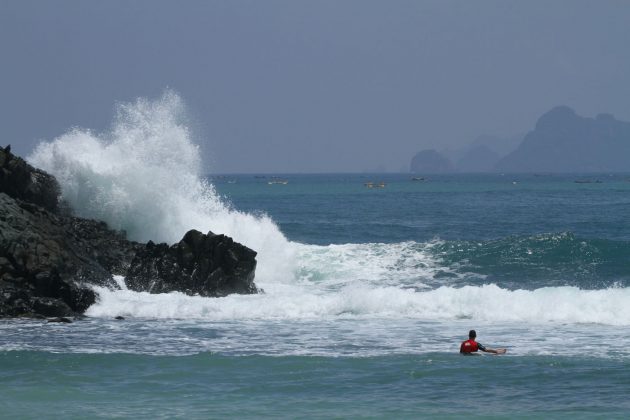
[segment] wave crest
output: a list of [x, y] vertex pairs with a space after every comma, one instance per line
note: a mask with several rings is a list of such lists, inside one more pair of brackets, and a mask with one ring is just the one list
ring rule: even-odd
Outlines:
[[149, 240], [171, 243], [178, 241], [190, 229], [226, 234], [259, 252], [257, 278], [264, 280], [276, 278], [290, 278], [293, 272], [294, 250], [273, 221], [266, 215], [256, 216], [231, 209], [217, 194], [213, 186], [200, 176], [201, 164], [199, 149], [191, 140], [191, 135], [185, 120], [185, 107], [180, 97], [172, 91], [167, 91], [158, 99], [153, 101], [141, 98], [132, 103], [118, 103], [112, 128], [106, 133], [98, 134], [86, 129], [75, 128], [50, 142], [42, 142], [28, 158], [30, 162], [54, 175], [60, 182], [63, 196], [78, 216], [106, 221], [111, 228], [126, 231], [130, 239], [145, 242]]

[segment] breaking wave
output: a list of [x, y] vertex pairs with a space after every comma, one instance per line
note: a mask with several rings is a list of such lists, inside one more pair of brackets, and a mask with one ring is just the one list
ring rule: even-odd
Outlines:
[[153, 295], [128, 291], [124, 287], [118, 290], [99, 289], [100, 302], [88, 310], [88, 315], [94, 316], [113, 317], [118, 315], [145, 318], [202, 319], [214, 321], [223, 320], [307, 319], [388, 318], [408, 318], [433, 321], [469, 319], [476, 321], [539, 323], [557, 322], [568, 323], [592, 323], [621, 326], [630, 326], [630, 288], [612, 288], [601, 290], [583, 290], [573, 287], [557, 287], [529, 290], [507, 290], [494, 285], [454, 287], [444, 287], [423, 291], [393, 287], [375, 287], [360, 283], [343, 286], [333, 293], [314, 287], [292, 286], [275, 287], [267, 294], [244, 296], [235, 295], [213, 299], [174, 293]]
[[114, 229], [126, 231], [130, 239], [145, 242], [149, 240], [172, 243], [179, 241], [187, 230], [211, 231], [225, 234], [259, 252], [258, 279], [291, 278], [294, 250], [273, 221], [265, 215], [255, 216], [232, 209], [217, 194], [213, 186], [201, 177], [201, 160], [198, 146], [193, 143], [185, 118], [185, 107], [180, 97], [172, 91], [166, 91], [162, 97], [154, 101], [141, 98], [132, 103], [121, 103], [116, 108], [116, 115], [110, 131], [100, 134], [84, 129], [76, 128], [49, 142], [42, 142], [28, 158], [30, 162], [54, 175], [60, 182], [63, 196], [78, 216], [106, 221]]
[[[176, 242], [190, 229], [226, 234], [258, 252], [256, 283], [267, 292], [259, 295], [206, 298], [175, 293], [156, 295], [128, 291], [122, 282], [119, 290], [98, 289], [100, 300], [88, 310], [88, 315], [109, 317], [118, 315], [153, 318], [250, 319], [291, 319], [357, 317], [403, 317], [432, 320], [465, 319], [534, 322], [586, 322], [630, 326], [630, 289], [622, 282], [615, 286], [612, 280], [627, 277], [627, 244], [578, 239], [569, 234], [554, 234], [480, 242], [443, 241], [351, 244], [320, 246], [296, 243], [288, 240], [270, 217], [239, 212], [218, 195], [213, 186], [202, 177], [200, 153], [186, 124], [184, 103], [176, 93], [168, 91], [156, 100], [139, 99], [132, 103], [119, 104], [110, 130], [101, 134], [77, 127], [51, 141], [41, 143], [28, 158], [31, 163], [53, 174], [60, 181], [63, 196], [78, 216], [106, 221], [112, 228], [126, 231], [131, 240]], [[603, 278], [603, 284], [589, 285], [589, 280]], [[518, 282], [527, 280], [528, 288]], [[533, 279], [544, 279], [539, 285]]]

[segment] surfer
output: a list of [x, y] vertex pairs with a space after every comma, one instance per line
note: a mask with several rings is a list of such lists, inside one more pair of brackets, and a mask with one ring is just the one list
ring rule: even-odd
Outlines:
[[490, 353], [497, 354], [502, 354], [506, 353], [506, 349], [494, 349], [488, 348], [479, 343], [475, 341], [476, 335], [476, 330], [469, 330], [469, 340], [463, 341], [460, 347], [460, 353], [466, 355], [473, 354], [479, 350]]

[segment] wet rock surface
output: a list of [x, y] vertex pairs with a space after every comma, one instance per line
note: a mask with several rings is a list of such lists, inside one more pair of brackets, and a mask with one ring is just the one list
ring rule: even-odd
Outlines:
[[258, 292], [253, 282], [256, 263], [256, 252], [234, 241], [225, 235], [205, 234], [191, 229], [180, 242], [174, 245], [147, 243], [145, 247], [137, 252], [127, 272], [126, 283], [131, 290], [159, 293], [181, 291], [188, 294], [198, 294], [204, 296], [225, 296], [232, 293], [249, 294]]
[[91, 285], [116, 287], [113, 275], [124, 275], [130, 289], [155, 293], [175, 291], [206, 296], [224, 296], [231, 293], [257, 293], [253, 282], [256, 263], [255, 252], [225, 236], [189, 231], [178, 244], [142, 244], [127, 240], [124, 233], [112, 230], [103, 222], [73, 217], [60, 199], [60, 188], [54, 177], [29, 165], [22, 159], [12, 154], [9, 147], [0, 149], [0, 317], [36, 316], [53, 317], [69, 317], [81, 314], [98, 298]]

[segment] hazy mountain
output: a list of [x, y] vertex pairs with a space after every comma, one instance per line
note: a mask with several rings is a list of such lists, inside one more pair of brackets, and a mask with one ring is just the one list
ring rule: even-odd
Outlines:
[[456, 164], [454, 169], [458, 172], [492, 172], [498, 161], [516, 148], [522, 139], [524, 135], [503, 138], [489, 135], [480, 135], [469, 144], [461, 149], [446, 149], [439, 152]]
[[498, 158], [505, 156], [516, 149], [524, 137], [524, 133], [509, 137], [500, 137], [489, 135], [481, 135], [471, 142], [469, 147], [469, 151], [474, 148], [482, 146], [487, 148], [497, 155]]
[[611, 114], [600, 114], [595, 118], [580, 117], [569, 107], [559, 106], [542, 115], [537, 122], [535, 129], [527, 134], [517, 149], [499, 161], [496, 166], [496, 170], [507, 172], [609, 172], [630, 171], [630, 123], [616, 120]]
[[493, 171], [495, 166], [500, 158], [498, 154], [485, 145], [481, 145], [477, 146], [471, 147], [465, 155], [457, 161], [456, 168], [458, 172], [489, 172]]
[[432, 149], [427, 149], [416, 154], [411, 160], [410, 171], [414, 173], [445, 173], [454, 171], [454, 167], [450, 160], [440, 153]]

